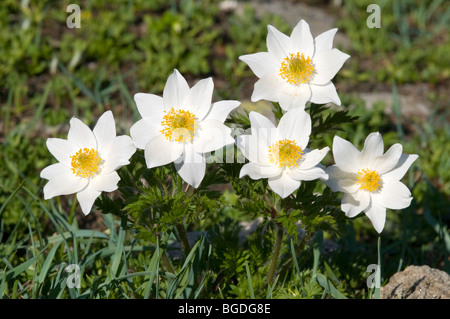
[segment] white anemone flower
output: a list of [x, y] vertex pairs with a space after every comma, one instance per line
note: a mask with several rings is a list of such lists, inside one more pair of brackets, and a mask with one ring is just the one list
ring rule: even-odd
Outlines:
[[206, 167], [205, 154], [222, 148], [227, 145], [234, 143], [234, 139], [231, 135], [231, 129], [223, 124], [230, 112], [240, 105], [239, 101], [226, 100], [211, 103], [214, 85], [211, 77], [198, 81], [191, 89], [185, 79], [178, 71], [174, 70], [167, 80], [162, 97], [153, 94], [137, 93], [134, 97], [138, 110], [142, 118], [131, 127], [130, 134], [137, 148], [144, 149], [144, 153], [147, 167], [151, 168], [165, 165], [174, 162], [176, 170], [183, 180], [196, 189], [204, 178]]
[[311, 33], [307, 22], [300, 20], [293, 30], [291, 36], [287, 36], [272, 26], [268, 24], [267, 47], [268, 52], [261, 52], [240, 56], [239, 59], [246, 63], [259, 79], [255, 84], [251, 98], [253, 102], [263, 99], [274, 102], [279, 102], [281, 108], [286, 111], [291, 108], [296, 107], [304, 108], [308, 101], [318, 104], [332, 102], [340, 106], [341, 102], [334, 85], [331, 80], [341, 68], [345, 62], [350, 56], [331, 46], [337, 29], [336, 28], [326, 31], [314, 38]]
[[311, 118], [303, 109], [292, 109], [284, 114], [280, 120], [277, 127], [267, 118], [257, 112], [250, 112], [251, 134], [238, 136], [236, 142], [238, 147], [249, 162], [244, 165], [240, 172], [240, 177], [247, 175], [253, 179], [268, 178], [268, 184], [272, 190], [283, 198], [287, 197], [301, 185], [301, 181], [308, 181], [321, 178], [326, 180], [328, 176], [320, 166], [320, 162], [326, 155], [329, 150], [328, 146], [318, 151], [307, 148], [311, 131]]
[[76, 118], [71, 119], [67, 140], [58, 138], [48, 138], [46, 144], [48, 149], [59, 162], [46, 167], [42, 170], [40, 176], [50, 181], [44, 187], [44, 199], [48, 199], [62, 195], [76, 194], [82, 210], [85, 215], [89, 214], [96, 199], [102, 191], [111, 192], [117, 189], [120, 178], [116, 170], [125, 165], [129, 164], [129, 159], [137, 150], [129, 136], [116, 136], [115, 122], [111, 111], [106, 111], [99, 119], [93, 130]]
[[413, 162], [417, 159], [418, 155], [402, 154], [403, 149], [402, 145], [397, 143], [391, 146], [383, 155], [384, 145], [382, 137], [377, 131], [367, 136], [362, 151], [357, 150], [353, 144], [337, 136], [333, 139], [333, 155], [336, 164], [329, 167], [325, 170], [329, 175], [329, 179], [325, 182], [333, 191], [344, 193], [341, 203], [341, 209], [350, 218], [354, 217], [363, 211], [371, 221], [376, 231], [380, 234], [384, 228], [386, 217], [386, 208], [393, 209], [402, 209], [409, 206], [412, 199], [410, 190], [400, 181]]

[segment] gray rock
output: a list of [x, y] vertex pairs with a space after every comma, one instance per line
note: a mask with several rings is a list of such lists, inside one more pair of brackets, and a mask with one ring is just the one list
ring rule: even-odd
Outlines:
[[450, 275], [443, 271], [425, 266], [409, 266], [404, 271], [394, 274], [386, 285], [380, 288], [380, 299], [450, 299]]
[[[407, 95], [403, 94], [398, 94], [398, 102], [401, 115], [407, 118], [415, 117], [422, 118], [426, 118], [430, 113], [430, 107], [424, 97], [417, 94], [411, 94]], [[384, 104], [385, 108], [385, 113], [388, 115], [392, 115], [395, 113], [394, 108], [394, 102], [393, 95], [391, 91], [387, 91], [385, 92], [372, 92], [360, 93], [359, 95], [365, 102], [367, 108], [372, 109], [376, 103], [380, 103]]]
[[[275, 14], [280, 16], [289, 24], [293, 27], [303, 18], [310, 26], [311, 32], [314, 37], [327, 30], [335, 28], [335, 18], [324, 10], [320, 8], [299, 2], [285, 1], [250, 0], [248, 1], [236, 2], [235, 9], [237, 12], [242, 11], [242, 7], [247, 4], [253, 7], [255, 10], [257, 17], [261, 18], [265, 13]], [[338, 32], [335, 37], [334, 42], [334, 47], [345, 49], [350, 47], [350, 41], [342, 32]], [[334, 6], [341, 6], [337, 2]], [[228, 4], [234, 1], [226, 1]]]

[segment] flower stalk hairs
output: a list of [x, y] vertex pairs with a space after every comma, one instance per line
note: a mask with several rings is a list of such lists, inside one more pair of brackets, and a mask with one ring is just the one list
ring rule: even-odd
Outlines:
[[44, 189], [44, 199], [49, 199], [61, 195], [76, 194], [82, 210], [85, 215], [89, 214], [96, 198], [100, 195], [102, 191], [111, 192], [117, 189], [120, 178], [116, 171], [121, 167], [129, 164], [130, 157], [135, 153], [136, 149], [129, 136], [116, 136], [115, 122], [111, 111], [106, 111], [99, 119], [93, 130], [76, 118], [71, 119], [67, 140], [58, 138], [49, 138], [46, 143], [49, 150], [59, 162], [42, 169], [40, 177], [49, 180]]

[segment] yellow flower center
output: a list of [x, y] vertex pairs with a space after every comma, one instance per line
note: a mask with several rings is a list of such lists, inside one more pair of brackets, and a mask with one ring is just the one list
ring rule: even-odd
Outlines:
[[166, 113], [163, 117], [161, 124], [163, 128], [160, 132], [170, 141], [183, 142], [192, 142], [197, 126], [195, 115], [188, 111], [180, 110], [182, 109], [176, 110], [172, 107], [169, 112], [164, 111]]
[[310, 81], [314, 71], [314, 67], [311, 59], [308, 55], [305, 59], [304, 53], [300, 54], [299, 52], [296, 53], [291, 53], [285, 58], [281, 64], [280, 71], [279, 75], [290, 84], [299, 85]]
[[102, 160], [98, 154], [97, 150], [85, 148], [79, 150], [75, 155], [71, 156], [71, 166], [73, 174], [84, 178], [88, 178], [92, 176], [99, 171]]
[[283, 169], [287, 167], [292, 168], [290, 169], [297, 167], [299, 159], [302, 157], [303, 151], [293, 140], [284, 139], [272, 144], [269, 148], [269, 154], [270, 162], [278, 166]]
[[381, 185], [381, 179], [379, 173], [374, 170], [366, 169], [362, 169], [358, 171], [357, 181], [356, 183], [360, 185], [360, 189], [373, 192], [379, 189]]

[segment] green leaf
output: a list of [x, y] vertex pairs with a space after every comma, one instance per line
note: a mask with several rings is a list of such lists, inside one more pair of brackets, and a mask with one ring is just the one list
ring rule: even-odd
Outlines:
[[331, 294], [331, 296], [337, 299], [347, 299], [347, 297], [340, 292], [328, 279], [327, 277], [322, 274], [318, 273], [316, 278], [319, 283], [325, 290], [327, 292]]
[[32, 258], [26, 261], [12, 269], [0, 275], [0, 280], [3, 280], [3, 278], [6, 278], [7, 283], [8, 282], [14, 279], [19, 276], [19, 275], [25, 271], [35, 262], [42, 252], [41, 250], [41, 252]]
[[52, 248], [48, 254], [46, 259], [40, 270], [39, 275], [37, 281], [39, 283], [43, 283], [51, 266], [51, 264], [53, 260], [55, 254], [60, 245], [63, 241], [61, 240], [57, 242], [56, 243]]
[[250, 299], [255, 299], [255, 295], [254, 295], [252, 279], [250, 271], [248, 264], [248, 260], [247, 262], [246, 260], [245, 265], [247, 275], [247, 279], [249, 288]]

